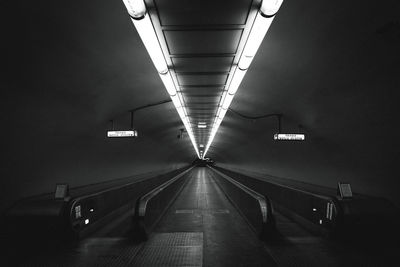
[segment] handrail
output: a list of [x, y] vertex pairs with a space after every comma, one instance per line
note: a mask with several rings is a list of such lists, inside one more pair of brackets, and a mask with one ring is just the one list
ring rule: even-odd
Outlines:
[[326, 196], [314, 193], [307, 191], [305, 191], [302, 189], [297, 188], [282, 184], [278, 182], [274, 181], [267, 181], [260, 178], [252, 177], [250, 178], [255, 179], [262, 182], [266, 182], [272, 184], [289, 189], [300, 192], [301, 193], [313, 196], [319, 198], [327, 200], [333, 200], [334, 198], [330, 196]]
[[154, 197], [162, 191], [168, 186], [174, 182], [187, 173], [195, 167], [193, 166], [188, 169], [177, 175], [173, 178], [155, 188], [146, 194], [139, 198], [138, 203], [138, 208], [137, 215], [140, 217], [144, 217], [146, 213], [146, 211], [147, 203]]
[[[82, 196], [79, 196], [75, 198], [73, 198], [69, 206], [69, 215], [70, 219], [71, 217], [74, 213], [75, 212], [74, 209], [75, 204], [84, 199], [90, 198], [93, 197], [98, 196], [107, 192], [109, 192], [123, 188], [127, 186], [130, 186], [148, 179], [144, 178], [136, 181], [135, 181], [121, 185], [116, 185], [106, 189]], [[190, 169], [194, 167], [189, 168]]]
[[[130, 185], [149, 179], [158, 175], [160, 175], [160, 171], [152, 171], [154, 172], [141, 173], [137, 175], [122, 177], [111, 180], [109, 180], [93, 183], [78, 186], [72, 187], [70, 187], [70, 191], [79, 190], [97, 186], [102, 185], [107, 185], [108, 182], [110, 184], [117, 181], [120, 181], [132, 179], [135, 177], [140, 177], [134, 179], [136, 180], [121, 184], [118, 184], [112, 185], [104, 189], [100, 189], [100, 190], [93, 193], [81, 195], [76, 195], [75, 198], [79, 198], [84, 197], [95, 194], [102, 193]], [[49, 194], [55, 194], [53, 193], [46, 193]]]
[[[136, 176], [143, 176], [134, 181], [122, 184], [123, 185], [113, 185], [106, 189], [102, 189], [93, 193], [83, 195], [71, 196], [74, 200], [79, 198], [79, 199], [92, 196], [116, 189], [126, 186], [134, 184], [149, 179], [150, 174], [155, 174], [160, 172], [153, 171], [155, 172], [141, 173]], [[53, 200], [54, 192], [46, 192], [48, 193], [43, 193], [35, 195], [24, 197], [16, 201], [4, 209], [0, 214], [0, 216], [4, 216], [14, 208], [21, 203], [31, 200]], [[123, 177], [112, 180], [108, 180], [100, 182], [71, 187], [70, 188], [71, 195], [74, 190], [78, 190], [87, 188], [100, 185], [106, 185], [107, 183], [111, 183], [115, 181], [121, 181], [125, 179], [131, 179], [135, 176], [126, 176], [128, 177]], [[64, 201], [69, 201], [68, 199]], [[74, 203], [75, 201], [71, 202]]]
[[217, 170], [209, 166], [206, 166], [230, 182], [238, 187], [245, 192], [258, 201], [260, 206], [262, 217], [263, 223], [267, 223], [269, 218], [268, 217], [268, 206], [266, 197], [261, 194], [238, 182], [232, 178]]
[[304, 190], [292, 187], [275, 182], [267, 181], [257, 178], [252, 178], [259, 181], [268, 183], [281, 187], [291, 190], [299, 192], [303, 194], [311, 196], [317, 198], [325, 200], [332, 203], [333, 207], [332, 207], [335, 213], [335, 214], [340, 215], [340, 214], [342, 211], [339, 204], [337, 199], [331, 196], [326, 196], [310, 192], [304, 191]]

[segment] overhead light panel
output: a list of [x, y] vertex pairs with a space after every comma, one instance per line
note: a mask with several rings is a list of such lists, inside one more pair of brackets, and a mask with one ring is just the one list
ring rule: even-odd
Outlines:
[[146, 13], [146, 9], [145, 4], [143, 0], [123, 0], [124, 3], [127, 9], [130, 16], [135, 19], [139, 19], [143, 18]]
[[165, 60], [163, 53], [150, 18], [146, 13], [141, 19], [136, 19], [132, 18], [132, 21], [134, 24], [138, 33], [142, 40], [149, 54], [151, 59], [157, 70], [161, 74], [166, 74], [168, 71], [168, 67]]
[[163, 83], [185, 127], [197, 155], [200, 159], [200, 155], [194, 137], [192, 127], [183, 103], [183, 97], [178, 91], [170, 72], [166, 61], [153, 24], [149, 15], [147, 12], [145, 2], [142, 0], [123, 0], [133, 23], [153, 63], [156, 68]]
[[225, 95], [225, 96], [222, 102], [222, 106], [221, 104], [222, 109], [223, 109], [227, 110], [229, 107], [234, 97], [234, 95], [228, 93], [226, 94]]
[[278, 11], [280, 7], [283, 2], [283, 0], [263, 0], [260, 9], [260, 11], [263, 15], [267, 17], [271, 17], [275, 15]]
[[203, 159], [206, 154], [227, 111], [249, 67], [271, 24], [283, 1], [284, 0], [263, 0], [260, 7], [248, 36], [237, 66], [229, 84], [227, 90], [221, 99], [219, 107], [214, 122], [210, 137], [203, 155]]
[[168, 72], [164, 74], [160, 74], [160, 77], [167, 91], [170, 96], [173, 96], [177, 94], [176, 87], [171, 76], [170, 72]]
[[274, 18], [274, 16], [278, 11], [283, 1], [284, 0], [263, 0], [259, 11], [256, 17], [249, 35], [241, 57], [238, 65], [241, 70], [247, 70], [256, 54], [258, 49], [262, 42]]
[[240, 67], [238, 68], [236, 68], [234, 75], [229, 86], [228, 94], [234, 95], [237, 91], [247, 71], [247, 69], [245, 70], [240, 69]]

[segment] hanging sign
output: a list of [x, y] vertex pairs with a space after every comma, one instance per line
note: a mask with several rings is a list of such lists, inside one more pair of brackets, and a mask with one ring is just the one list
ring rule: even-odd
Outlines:
[[107, 137], [137, 137], [138, 135], [136, 130], [128, 130], [126, 131], [108, 131], [107, 133]]
[[276, 133], [278, 134], [274, 134], [274, 140], [296, 140], [301, 141], [305, 140], [305, 135], [303, 134], [286, 134]]

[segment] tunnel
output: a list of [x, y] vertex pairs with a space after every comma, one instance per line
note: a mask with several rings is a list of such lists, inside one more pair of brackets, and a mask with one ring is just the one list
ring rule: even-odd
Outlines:
[[399, 174], [400, 5], [398, 1], [197, 0], [31, 1], [1, 1], [1, 84], [2, 159], [0, 190], [0, 206], [1, 266], [285, 266], [399, 266], [400, 187]]

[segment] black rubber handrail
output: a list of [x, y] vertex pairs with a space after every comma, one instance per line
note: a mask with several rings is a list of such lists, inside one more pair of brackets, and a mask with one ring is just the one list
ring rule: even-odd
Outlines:
[[263, 195], [238, 182], [232, 178], [225, 174], [209, 166], [207, 167], [209, 168], [218, 174], [222, 177], [227, 180], [258, 201], [260, 208], [262, 216], [262, 223], [267, 224], [270, 219], [268, 215], [268, 207], [272, 207], [271, 206], [268, 199]]
[[171, 179], [157, 187], [152, 190], [141, 197], [139, 198], [137, 206], [137, 212], [135, 209], [135, 216], [144, 217], [146, 213], [146, 210], [148, 202], [167, 187], [174, 182], [187, 173], [195, 167], [193, 166], [188, 169], [177, 175]]
[[[292, 187], [274, 182], [266, 181], [261, 180], [261, 179], [254, 178], [252, 179], [256, 179], [259, 181], [273, 184], [281, 187], [307, 195], [311, 196], [315, 198], [321, 199], [326, 201], [332, 205], [332, 209], [328, 215], [327, 216], [331, 219], [329, 220], [333, 220], [333, 214], [337, 215], [335, 220], [340, 220], [344, 216], [342, 207], [340, 202], [337, 198], [330, 196], [326, 196], [315, 193], [310, 192], [300, 189]], [[212, 169], [221, 174], [222, 172], [212, 168]], [[225, 176], [230, 178], [230, 179], [234, 180], [234, 178], [232, 178], [224, 174]], [[240, 183], [235, 180], [236, 183], [240, 184]]]
[[[75, 207], [77, 203], [83, 202], [87, 199], [94, 197], [99, 196], [105, 193], [115, 191], [122, 188], [133, 185], [137, 183], [142, 182], [148, 179], [149, 178], [142, 178], [142, 179], [124, 184], [120, 185], [116, 185], [106, 189], [92, 193], [81, 196], [76, 197], [71, 199], [69, 202], [67, 210], [68, 218], [68, 220], [72, 220], [71, 219], [75, 213], [74, 207]], [[190, 168], [182, 172], [173, 178], [172, 179], [176, 178], [178, 176], [183, 175], [183, 173], [185, 173], [189, 170], [193, 168], [194, 167], [190, 167]], [[165, 183], [167, 183], [172, 180], [170, 180]]]
[[335, 211], [338, 215], [341, 211], [340, 207], [339, 209], [338, 201], [335, 197], [327, 196], [322, 195], [310, 192], [297, 188], [271, 181], [264, 181], [260, 179], [256, 178], [251, 178], [262, 182], [266, 182], [272, 184], [295, 191], [299, 192], [306, 195], [312, 196], [316, 198], [322, 199], [332, 203]]

